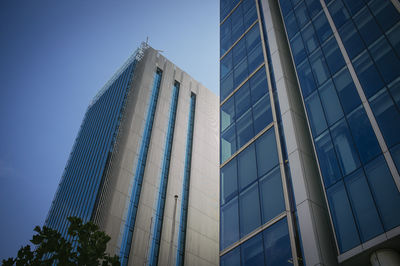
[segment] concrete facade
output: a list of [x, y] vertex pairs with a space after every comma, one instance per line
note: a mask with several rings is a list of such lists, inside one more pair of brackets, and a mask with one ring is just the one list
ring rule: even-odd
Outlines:
[[103, 182], [98, 193], [98, 199], [91, 217], [96, 224], [111, 237], [106, 250], [111, 254], [119, 255], [129, 206], [132, 199], [132, 188], [147, 115], [156, 69], [162, 69], [162, 76], [148, 151], [129, 257], [128, 265], [148, 265], [151, 240], [154, 233], [154, 218], [156, 214], [161, 175], [173, 87], [175, 81], [180, 83], [172, 147], [159, 253], [158, 265], [175, 265], [178, 241], [178, 232], [180, 225], [181, 205], [189, 113], [189, 105], [192, 92], [196, 97], [189, 192], [184, 261], [186, 265], [218, 265], [219, 217], [219, 170], [218, 159], [219, 137], [218, 97], [171, 62], [154, 49], [146, 45], [142, 59], [137, 64], [130, 85], [116, 140], [103, 174]]

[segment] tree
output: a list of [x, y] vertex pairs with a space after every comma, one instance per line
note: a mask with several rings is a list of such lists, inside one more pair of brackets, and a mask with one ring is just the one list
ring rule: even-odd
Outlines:
[[16, 258], [11, 258], [2, 261], [3, 266], [8, 266], [17, 265], [15, 266], [29, 265], [33, 266], [40, 265], [52, 265], [56, 263], [59, 265], [82, 265], [91, 266], [104, 265], [102, 266], [110, 265], [115, 266], [120, 264], [119, 259], [116, 255], [112, 257], [105, 253], [106, 246], [111, 238], [103, 232], [99, 230], [98, 226], [91, 222], [83, 224], [82, 219], [75, 217], [68, 217], [70, 224], [68, 230], [68, 234], [73, 241], [68, 241], [62, 237], [59, 232], [45, 226], [42, 227], [36, 226], [34, 230], [37, 234], [29, 241], [37, 247], [32, 251], [30, 245], [23, 247], [19, 250]]

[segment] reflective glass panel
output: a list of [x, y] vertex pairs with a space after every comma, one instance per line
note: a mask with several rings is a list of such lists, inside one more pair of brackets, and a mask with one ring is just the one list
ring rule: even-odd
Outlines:
[[354, 67], [365, 94], [367, 98], [368, 98], [375, 94], [379, 90], [381, 89], [384, 84], [372, 60], [367, 51], [362, 52], [353, 62]]
[[342, 180], [327, 190], [327, 197], [329, 202], [332, 218], [336, 232], [336, 236], [339, 247], [341, 253], [345, 252], [356, 246], [360, 244], [360, 241], [357, 230], [347, 195]]
[[289, 39], [290, 39], [295, 35], [298, 30], [297, 22], [295, 17], [294, 12], [290, 12], [285, 18], [285, 24], [287, 32]]
[[363, 243], [378, 235], [383, 233], [383, 228], [381, 223], [368, 185], [364, 174], [361, 168], [359, 170], [349, 176], [345, 178], [345, 182], [353, 212], [357, 223], [361, 239]]
[[337, 159], [330, 136], [329, 131], [327, 131], [317, 138], [315, 140], [316, 151], [318, 156], [319, 162], [320, 167], [324, 181], [325, 187], [329, 187], [331, 185], [341, 178], [341, 174], [337, 160]]
[[264, 175], [266, 173], [278, 164], [278, 158], [277, 149], [274, 130], [273, 131], [273, 127], [270, 129], [256, 140], [257, 160], [258, 172], [258, 176]]
[[349, 14], [347, 10], [344, 6], [342, 1], [341, 0], [337, 0], [332, 2], [328, 6], [329, 11], [336, 26], [338, 28], [345, 22], [350, 18]]
[[238, 149], [240, 148], [250, 140], [254, 135], [252, 113], [250, 109], [238, 119], [236, 123], [237, 135], [237, 145]]
[[298, 64], [305, 59], [307, 55], [304, 47], [302, 38], [299, 32], [290, 42], [292, 52], [295, 63]]
[[306, 26], [305, 26], [301, 32], [304, 42], [305, 46], [309, 55], [310, 54], [318, 47], [319, 47], [319, 44], [316, 33], [315, 32], [312, 23], [310, 23]]
[[265, 94], [253, 107], [254, 128], [254, 136], [268, 125], [273, 121], [272, 114], [270, 103], [269, 94]]
[[334, 83], [336, 88], [343, 108], [346, 114], [351, 112], [356, 107], [361, 104], [361, 101], [357, 91], [354, 85], [353, 81], [347, 68], [345, 68], [342, 70], [337, 74], [333, 77]]
[[370, 105], [388, 147], [390, 147], [400, 142], [400, 115], [398, 110], [393, 102], [392, 98], [390, 97], [385, 88], [384, 88], [373, 97], [370, 101]]
[[236, 247], [236, 248], [226, 254], [221, 257], [220, 262], [220, 266], [240, 266], [240, 247]]
[[261, 225], [260, 204], [259, 195], [258, 184], [256, 181], [253, 185], [241, 193], [239, 197], [240, 205], [240, 216], [239, 214], [240, 220], [240, 236], [242, 237], [248, 234]]
[[310, 95], [305, 101], [309, 121], [313, 136], [315, 137], [317, 136], [324, 131], [327, 127], [324, 114], [318, 93], [316, 90], [315, 92]]
[[329, 37], [332, 33], [332, 31], [327, 19], [323, 11], [321, 11], [315, 18], [313, 21], [314, 26], [318, 37], [320, 41], [320, 43], [322, 43], [329, 38]]
[[368, 181], [379, 212], [386, 231], [400, 225], [400, 213], [399, 209], [400, 203], [400, 194], [396, 186], [385, 161], [383, 156], [378, 157], [378, 158], [366, 165], [365, 170]]
[[221, 205], [223, 205], [224, 204], [237, 195], [238, 191], [237, 178], [237, 165], [236, 158], [234, 158], [227, 164], [222, 168], [221, 169]]
[[295, 14], [300, 28], [302, 28], [310, 19], [308, 15], [308, 11], [307, 10], [304, 2], [303, 2], [294, 9]]
[[328, 125], [330, 126], [340, 119], [343, 115], [343, 113], [342, 108], [337, 95], [335, 88], [331, 79], [329, 79], [323, 86], [319, 88], [319, 93], [322, 105], [324, 109]]
[[303, 97], [307, 97], [316, 87], [314, 79], [308, 60], [306, 58], [297, 68], [297, 72], [301, 88], [303, 95]]
[[374, 0], [370, 2], [369, 1], [369, 5], [371, 10], [375, 16], [378, 21], [378, 22], [384, 30], [391, 28], [394, 24], [400, 20], [400, 15], [399, 13], [390, 1]]
[[221, 132], [223, 132], [230, 124], [234, 122], [235, 117], [234, 98], [235, 97], [232, 97], [222, 105], [220, 114], [221, 116]]
[[[354, 17], [354, 22], [358, 29], [360, 34], [367, 45], [371, 44], [373, 42], [382, 35], [382, 33], [374, 19], [372, 15], [367, 7], [365, 7], [355, 16]], [[348, 1], [351, 2], [362, 2], [360, 1]]]
[[340, 50], [334, 37], [332, 37], [324, 44], [322, 48], [329, 68], [332, 75], [333, 75], [342, 68], [345, 64], [345, 62]]
[[356, 30], [355, 26], [351, 20], [350, 20], [342, 26], [339, 30], [339, 33], [349, 57], [352, 59], [361, 52], [364, 48], [365, 47], [359, 35]]
[[251, 104], [250, 91], [249, 84], [247, 81], [234, 95], [235, 100], [236, 118], [238, 118], [240, 117], [250, 108]]
[[242, 266], [247, 266], [264, 265], [264, 256], [263, 243], [262, 234], [258, 234], [247, 241], [241, 245]]
[[244, 150], [238, 155], [238, 169], [239, 187], [240, 191], [241, 191], [251, 183], [257, 179], [256, 156], [255, 151], [254, 144], [252, 144]]
[[374, 59], [377, 66], [382, 75], [385, 82], [389, 83], [399, 76], [400, 63], [399, 59], [385, 38], [383, 37], [370, 46], [370, 50], [372, 58]]
[[264, 243], [265, 249], [266, 265], [271, 266], [291, 266], [294, 264], [290, 262], [293, 261], [292, 257], [290, 241], [287, 222], [286, 217], [271, 226], [264, 231]]
[[262, 223], [264, 224], [284, 211], [285, 211], [285, 206], [284, 197], [282, 189], [282, 184], [279, 165], [271, 171], [260, 179], [259, 183], [260, 189], [262, 216]]
[[238, 204], [238, 200], [239, 199], [235, 198], [225, 205], [226, 206], [221, 207], [221, 211], [220, 232], [220, 249], [222, 250], [235, 242], [239, 240], [239, 225]]
[[236, 139], [235, 128], [235, 124], [232, 124], [231, 126], [224, 131], [221, 135], [221, 163], [222, 163], [232, 155], [236, 150]]
[[353, 111], [348, 117], [348, 123], [360, 156], [361, 161], [365, 164], [366, 163], [378, 155], [381, 151], [380, 147], [377, 140], [364, 108], [361, 105]]
[[360, 162], [348, 127], [346, 121], [343, 119], [331, 127], [332, 140], [335, 148], [338, 161], [344, 175], [348, 174], [355, 170], [360, 164]]
[[250, 78], [251, 96], [252, 102], [253, 104], [257, 102], [260, 98], [268, 92], [268, 85], [266, 76], [265, 67], [263, 67], [258, 71]]
[[313, 71], [315, 79], [316, 80], [318, 85], [322, 85], [328, 78], [330, 76], [328, 67], [327, 67], [325, 59], [320, 49], [319, 49], [313, 53], [309, 58], [311, 67]]

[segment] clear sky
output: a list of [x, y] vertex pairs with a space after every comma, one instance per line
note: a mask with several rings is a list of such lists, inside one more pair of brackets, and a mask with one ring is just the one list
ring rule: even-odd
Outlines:
[[125, 61], [140, 43], [149, 37], [149, 44], [156, 49], [163, 50], [166, 57], [217, 94], [219, 90], [218, 79], [218, 49], [219, 1], [215, 0], [71, 0], [65, 1], [43, 0], [0, 0], [0, 218], [0, 260], [16, 255], [18, 249], [30, 240], [35, 226], [43, 224], [88, 104], [96, 93]]

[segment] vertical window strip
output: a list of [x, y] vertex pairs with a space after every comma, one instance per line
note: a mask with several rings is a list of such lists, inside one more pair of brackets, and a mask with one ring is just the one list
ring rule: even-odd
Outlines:
[[118, 122], [126, 96], [129, 90], [127, 81], [132, 77], [137, 61], [135, 60], [130, 64], [99, 98], [98, 100], [89, 107], [86, 113], [66, 167], [64, 173], [47, 218], [46, 225], [58, 230], [66, 238], [67, 230], [69, 224], [66, 218], [70, 216], [77, 216], [86, 221], [90, 220], [92, 212], [94, 208], [95, 200], [99, 191], [107, 156], [108, 156], [113, 137], [118, 129]]
[[194, 123], [195, 111], [196, 99], [196, 95], [192, 93], [190, 101], [190, 108], [188, 126], [187, 136], [186, 153], [184, 173], [183, 182], [182, 196], [181, 205], [181, 211], [179, 231], [178, 240], [178, 244], [176, 260], [176, 266], [183, 266], [184, 264], [185, 245], [186, 235], [187, 220], [188, 208], [189, 195], [190, 179], [191, 165], [192, 153], [193, 135]]
[[163, 220], [164, 212], [168, 181], [172, 147], [173, 143], [174, 130], [176, 118], [176, 114], [178, 102], [179, 90], [180, 85], [176, 80], [173, 87], [172, 98], [170, 108], [169, 119], [164, 154], [159, 190], [154, 226], [149, 259], [149, 265], [156, 266], [158, 262], [159, 251], [161, 239]]
[[162, 75], [162, 69], [157, 68], [154, 79], [153, 87], [151, 92], [145, 125], [142, 137], [142, 141], [138, 158], [131, 195], [130, 196], [130, 201], [122, 239], [120, 254], [121, 265], [127, 265], [132, 242], [133, 233], [140, 196], [145, 168], [150, 140], [159, 92]]

